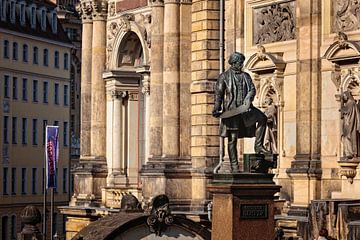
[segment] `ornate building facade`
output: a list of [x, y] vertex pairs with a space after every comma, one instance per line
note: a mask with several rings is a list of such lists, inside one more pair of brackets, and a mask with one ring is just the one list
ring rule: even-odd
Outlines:
[[[120, 208], [122, 195], [130, 192], [145, 203], [158, 194], [167, 194], [174, 211], [200, 221], [206, 217], [206, 207], [211, 198], [205, 188], [212, 178], [212, 170], [219, 160], [218, 120], [211, 116], [214, 101], [213, 86], [219, 74], [220, 1], [210, 0], [95, 1], [81, 1], [81, 13], [83, 21], [82, 74], [81, 87], [81, 152], [80, 165], [76, 172], [76, 190], [69, 207], [61, 209], [68, 217], [68, 237], [72, 236], [80, 229], [102, 215]], [[359, 94], [358, 61], [360, 57], [358, 21], [360, 5], [355, 1], [317, 0], [292, 1], [272, 0], [225, 0], [225, 58], [235, 51], [243, 52], [247, 58], [245, 68], [252, 76], [257, 92], [254, 104], [262, 109], [272, 118], [268, 140], [272, 149], [278, 153], [278, 167], [273, 170], [277, 184], [282, 186], [279, 198], [284, 205], [276, 218], [278, 227], [282, 228], [286, 237], [310, 239], [318, 234], [319, 229], [326, 227], [334, 238], [346, 239], [346, 233], [357, 226], [349, 212], [356, 213], [359, 196], [358, 151], [358, 136], [357, 122]], [[241, 153], [252, 152], [252, 138], [239, 141], [238, 148]]]

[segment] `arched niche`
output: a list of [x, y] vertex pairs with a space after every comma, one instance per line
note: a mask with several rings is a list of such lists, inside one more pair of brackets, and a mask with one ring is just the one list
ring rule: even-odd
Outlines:
[[[274, 148], [270, 148], [275, 152], [283, 154], [284, 152], [281, 139], [283, 139], [283, 88], [284, 70], [287, 64], [282, 60], [283, 53], [273, 53], [267, 52], [263, 46], [259, 45], [257, 53], [250, 56], [245, 66], [252, 74], [257, 93], [254, 103], [256, 105], [262, 109], [268, 117], [276, 122], [270, 127], [274, 127], [273, 132], [276, 132], [276, 137], [274, 134], [272, 140]], [[267, 104], [269, 97], [272, 101], [271, 106]], [[265, 140], [264, 144], [266, 144], [266, 139], [269, 133], [265, 133]], [[267, 129], [270, 129], [269, 124]]]
[[283, 78], [283, 73], [286, 65], [282, 58], [283, 53], [271, 53], [267, 52], [263, 46], [259, 45], [258, 48], [258, 52], [252, 55], [248, 60], [245, 66], [253, 75], [253, 80], [257, 91], [258, 105], [261, 107], [263, 104], [266, 96], [272, 95], [274, 102], [278, 105], [282, 105]]
[[[131, 14], [125, 14], [117, 18], [112, 20], [108, 22], [107, 29], [107, 55], [106, 68], [108, 71], [114, 70], [118, 70], [125, 66], [125, 69], [132, 65], [132, 67], [140, 66], [145, 65], [149, 65], [150, 61], [149, 50], [150, 45], [149, 38], [145, 25], [143, 26], [134, 21], [135, 20], [135, 16]], [[128, 49], [128, 52], [124, 52], [124, 49]]]

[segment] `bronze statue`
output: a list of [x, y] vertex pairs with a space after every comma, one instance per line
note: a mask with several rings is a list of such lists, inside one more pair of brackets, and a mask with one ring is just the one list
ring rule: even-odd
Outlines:
[[345, 91], [342, 95], [342, 105], [341, 109], [342, 123], [342, 137], [341, 135], [344, 150], [344, 154], [347, 159], [351, 159], [355, 157], [359, 156], [359, 143], [358, 138], [359, 140], [360, 124], [360, 112], [359, 107], [352, 95], [349, 91]]
[[265, 107], [264, 113], [267, 117], [267, 127], [265, 132], [264, 143], [265, 148], [269, 150], [269, 151], [273, 153], [277, 153], [277, 121], [277, 108], [273, 102], [273, 100], [271, 97], [267, 97], [265, 100], [266, 109]]
[[265, 114], [253, 106], [252, 103], [256, 93], [256, 91], [250, 75], [242, 71], [243, 64], [245, 59], [244, 55], [235, 51], [230, 57], [228, 62], [231, 66], [228, 70], [221, 74], [218, 79], [215, 86], [215, 101], [213, 113], [213, 117], [221, 117], [220, 136], [228, 138], [228, 152], [231, 164], [232, 172], [239, 172], [238, 168], [237, 141], [238, 138], [255, 137], [255, 153], [269, 153], [269, 151], [265, 149], [263, 145], [267, 119]]

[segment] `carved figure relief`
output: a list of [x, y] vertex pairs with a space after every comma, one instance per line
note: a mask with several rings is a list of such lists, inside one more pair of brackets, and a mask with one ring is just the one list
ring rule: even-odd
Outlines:
[[277, 128], [278, 130], [278, 125], [277, 114], [278, 110], [273, 101], [273, 98], [269, 97], [266, 97], [265, 102], [265, 108], [264, 112], [267, 117], [267, 126], [265, 134], [264, 143], [265, 148], [269, 150], [269, 151], [273, 153], [277, 153], [277, 139], [278, 133]]
[[290, 2], [273, 4], [269, 6], [258, 8], [253, 9], [253, 33], [254, 31], [253, 40], [253, 44], [261, 44], [288, 40], [295, 39], [296, 34], [295, 33], [296, 22], [295, 17], [295, 1]]
[[343, 145], [344, 156], [348, 159], [351, 159], [359, 156], [360, 150], [359, 146], [360, 144], [359, 140], [360, 126], [360, 106], [358, 102], [356, 102], [353, 96], [350, 91], [345, 91], [341, 97], [341, 106], [342, 130], [342, 134], [341, 138]]
[[350, 31], [355, 30], [360, 28], [360, 1], [358, 0], [333, 0], [333, 5], [332, 3], [334, 16], [333, 27], [333, 32], [342, 31]]

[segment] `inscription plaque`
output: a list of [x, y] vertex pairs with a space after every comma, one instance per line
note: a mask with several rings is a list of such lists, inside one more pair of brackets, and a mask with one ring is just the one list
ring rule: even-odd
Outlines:
[[243, 219], [267, 219], [268, 217], [268, 205], [266, 204], [241, 204], [240, 207], [240, 218]]

